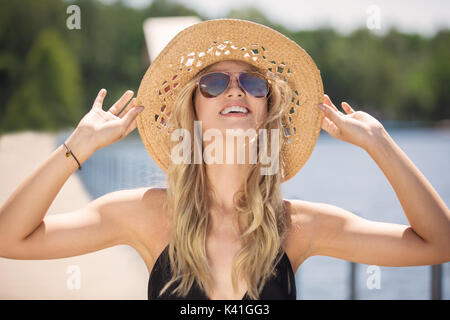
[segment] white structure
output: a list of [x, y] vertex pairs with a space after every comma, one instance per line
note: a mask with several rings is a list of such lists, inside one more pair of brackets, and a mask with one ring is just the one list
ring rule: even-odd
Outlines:
[[152, 63], [164, 47], [182, 30], [194, 24], [201, 22], [201, 19], [195, 16], [186, 16], [184, 17], [172, 17], [150, 18], [146, 19], [143, 26], [145, 38], [150, 60], [150, 63]]

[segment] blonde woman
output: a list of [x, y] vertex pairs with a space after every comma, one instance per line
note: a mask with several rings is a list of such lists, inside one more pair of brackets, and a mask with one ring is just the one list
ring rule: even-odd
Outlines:
[[[147, 265], [150, 277], [148, 287], [148, 299], [296, 299], [294, 275], [302, 263], [311, 256], [324, 255], [364, 264], [383, 266], [411, 266], [443, 263], [450, 260], [450, 214], [448, 208], [427, 180], [396, 144], [378, 121], [365, 112], [353, 110], [349, 104], [341, 103], [345, 113], [340, 112], [325, 94], [323, 103], [316, 103], [304, 112], [318, 116], [319, 126], [333, 137], [360, 147], [368, 152], [384, 173], [394, 189], [410, 223], [406, 225], [369, 221], [335, 205], [281, 198], [280, 184], [299, 170], [298, 160], [292, 169], [284, 148], [285, 138], [276, 132], [283, 132], [290, 113], [287, 107], [295, 96], [294, 90], [282, 78], [243, 59], [229, 59], [215, 55], [216, 60], [183, 81], [171, 103], [163, 104], [170, 109], [170, 116], [164, 124], [150, 109], [162, 109], [147, 102], [145, 86], [141, 84], [138, 100], [134, 99], [119, 113], [134, 95], [128, 90], [107, 112], [101, 107], [107, 90], [101, 90], [88, 114], [84, 116], [71, 136], [17, 188], [0, 209], [0, 256], [15, 259], [53, 259], [80, 255], [121, 244], [130, 245], [139, 253]], [[237, 152], [231, 162], [218, 163], [204, 159], [198, 163], [188, 161], [172, 162], [167, 169], [167, 189], [150, 187], [112, 192], [94, 200], [85, 207], [64, 214], [45, 216], [51, 203], [67, 179], [97, 150], [123, 138], [138, 126], [146, 146], [145, 131], [155, 124], [146, 124], [146, 118], [163, 126], [152, 128], [162, 135], [165, 128], [184, 129], [186, 141], [190, 142], [184, 150], [195, 152], [199, 142], [203, 151], [222, 138], [222, 142], [210, 155], [216, 159], [221, 152], [242, 151], [248, 156], [255, 140], [268, 144], [257, 144], [256, 151], [266, 148], [280, 155], [279, 170], [263, 174], [261, 161], [237, 163]], [[267, 130], [267, 140], [255, 135], [241, 145], [227, 144], [227, 129]], [[155, 161], [164, 167], [163, 153], [154, 151], [157, 146], [166, 143], [170, 150], [179, 147], [180, 139], [158, 140], [153, 136], [157, 143], [152, 145]], [[295, 134], [315, 131], [311, 121], [296, 127]], [[203, 134], [214, 132], [217, 141], [205, 139], [195, 140], [195, 129]], [[250, 24], [256, 35], [261, 27], [245, 22], [246, 29]], [[139, 116], [139, 99], [146, 109]], [[170, 51], [176, 51], [173, 46], [162, 52], [161, 56]], [[164, 64], [162, 60], [156, 59], [155, 66]], [[189, 45], [188, 36], [184, 33], [185, 45]], [[194, 123], [201, 123], [201, 129], [195, 127]], [[159, 95], [156, 90], [149, 93]]]

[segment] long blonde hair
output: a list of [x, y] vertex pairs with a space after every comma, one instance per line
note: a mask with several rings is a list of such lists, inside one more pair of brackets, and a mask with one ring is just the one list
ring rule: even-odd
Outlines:
[[[280, 169], [273, 175], [260, 175], [261, 165], [259, 160], [251, 167], [247, 176], [243, 181], [242, 187], [234, 196], [235, 208], [237, 212], [243, 246], [237, 254], [233, 262], [232, 273], [232, 286], [237, 292], [237, 283], [241, 276], [246, 276], [248, 289], [247, 294], [251, 299], [259, 299], [259, 295], [267, 279], [274, 274], [274, 268], [281, 258], [282, 250], [281, 246], [286, 236], [289, 220], [286, 214], [280, 189], [281, 175]], [[168, 251], [172, 274], [170, 281], [160, 290], [161, 295], [174, 284], [172, 294], [185, 297], [196, 280], [200, 288], [206, 292], [211, 292], [212, 279], [206, 252], [206, 239], [208, 227], [209, 207], [212, 197], [211, 186], [206, 175], [205, 163], [195, 164], [170, 164], [167, 175], [167, 207], [172, 219], [171, 238]], [[270, 81], [270, 89], [268, 97], [268, 112], [267, 117], [261, 127], [268, 130], [268, 150], [272, 150], [270, 146], [270, 129], [278, 129], [282, 133], [285, 110], [293, 96], [289, 85], [275, 74], [252, 66], [253, 70], [263, 73]], [[198, 120], [194, 108], [194, 97], [197, 81], [212, 65], [201, 71], [181, 89], [176, 99], [168, 124], [174, 128], [182, 128], [190, 131], [192, 155], [195, 144], [202, 145], [202, 141], [194, 141], [194, 120]], [[283, 134], [279, 134], [279, 144], [280, 166], [282, 166], [281, 148], [283, 143]]]

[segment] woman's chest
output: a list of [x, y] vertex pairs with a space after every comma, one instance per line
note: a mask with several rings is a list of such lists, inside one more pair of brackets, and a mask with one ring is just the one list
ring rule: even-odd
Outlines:
[[232, 236], [232, 232], [225, 232], [227, 231], [214, 234], [209, 234], [206, 239], [206, 245], [205, 247], [211, 275], [212, 281], [212, 291], [206, 294], [211, 299], [228, 299], [241, 300], [247, 291], [247, 281], [244, 276], [237, 278], [237, 290], [235, 293], [232, 282], [232, 272], [234, 264], [235, 264], [242, 246], [241, 242], [236, 237]]
[[[242, 247], [242, 243], [230, 232], [225, 231], [220, 233], [208, 234], [206, 241], [206, 253], [213, 280], [220, 287], [229, 287], [231, 284], [231, 276], [233, 265]], [[144, 238], [140, 243], [141, 244], [133, 248], [137, 251], [144, 261], [150, 275], [156, 261], [168, 244], [170, 240], [170, 230], [161, 231], [156, 236]], [[294, 273], [295, 273], [301, 264], [306, 260], [308, 247], [306, 242], [302, 243], [298, 241], [298, 237], [293, 237], [288, 233], [282, 245], [282, 249], [286, 253]], [[241, 279], [239, 287], [243, 287], [244, 280]]]

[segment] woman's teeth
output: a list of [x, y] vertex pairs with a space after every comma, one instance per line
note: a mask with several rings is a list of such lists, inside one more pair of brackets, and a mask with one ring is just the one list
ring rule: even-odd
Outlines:
[[231, 106], [224, 109], [224, 110], [219, 113], [224, 115], [230, 113], [247, 113], [249, 112], [247, 108], [239, 106]]

